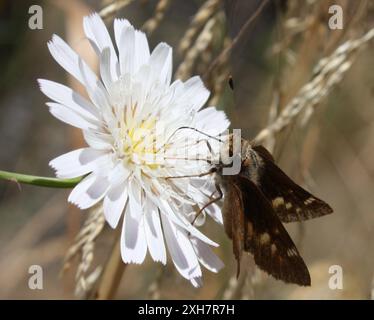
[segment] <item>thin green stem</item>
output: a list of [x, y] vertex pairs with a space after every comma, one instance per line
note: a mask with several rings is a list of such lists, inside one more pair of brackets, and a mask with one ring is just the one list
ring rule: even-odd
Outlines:
[[54, 188], [71, 188], [77, 185], [83, 178], [83, 177], [74, 178], [70, 179], [62, 179], [45, 177], [29, 175], [12, 172], [4, 171], [0, 170], [0, 179], [21, 183]]

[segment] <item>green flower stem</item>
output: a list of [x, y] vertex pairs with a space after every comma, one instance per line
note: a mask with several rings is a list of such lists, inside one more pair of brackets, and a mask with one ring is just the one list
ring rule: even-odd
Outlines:
[[45, 177], [29, 175], [11, 172], [5, 171], [0, 170], [0, 179], [2, 179], [16, 182], [21, 183], [54, 188], [71, 188], [77, 185], [84, 177], [80, 177], [71, 179], [62, 179]]

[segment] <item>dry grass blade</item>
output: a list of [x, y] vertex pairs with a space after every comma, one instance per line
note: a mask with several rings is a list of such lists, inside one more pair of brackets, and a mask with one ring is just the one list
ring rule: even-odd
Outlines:
[[[277, 91], [275, 92], [274, 93], [273, 100], [269, 110], [268, 122], [268, 126], [269, 125], [274, 122], [277, 116], [279, 108], [279, 92]], [[275, 135], [269, 135], [263, 142], [263, 144], [269, 151], [273, 153], [275, 148], [276, 140], [274, 136]]]
[[196, 61], [200, 54], [207, 49], [213, 38], [213, 34], [212, 30], [216, 22], [216, 17], [212, 17], [212, 18], [208, 20], [199, 36], [197, 38], [194, 44], [188, 51], [185, 58], [181, 64], [176, 72], [175, 76], [176, 78], [184, 80], [189, 77]]
[[147, 293], [149, 298], [153, 300], [157, 300], [160, 299], [161, 295], [161, 287], [162, 283], [165, 273], [166, 268], [162, 267], [158, 270], [158, 271], [155, 278], [151, 284], [150, 285]]
[[156, 7], [153, 17], [146, 21], [142, 28], [148, 35], [151, 35], [159, 25], [160, 23], [163, 19], [171, 3], [171, 0], [159, 0], [159, 1]]
[[73, 244], [69, 249], [65, 257], [62, 273], [64, 272], [69, 268], [74, 257], [79, 256], [79, 262], [75, 276], [76, 282], [75, 294], [79, 297], [86, 297], [92, 288], [100, 273], [100, 268], [98, 268], [91, 274], [87, 275], [89, 269], [92, 263], [94, 255], [95, 241], [103, 229], [105, 224], [105, 220], [102, 207], [100, 206], [92, 210], [76, 238]]
[[333, 87], [341, 81], [344, 75], [350, 68], [358, 51], [369, 41], [374, 37], [374, 29], [372, 29], [359, 39], [349, 40], [340, 46], [328, 57], [321, 59], [315, 68], [312, 80], [302, 87], [299, 92], [286, 106], [275, 121], [259, 132], [255, 139], [256, 142], [262, 142], [270, 136], [282, 130], [289, 125], [303, 111], [307, 112], [303, 122], [306, 123], [313, 111], [315, 106], [330, 92]]
[[116, 238], [109, 258], [106, 262], [99, 280], [97, 283], [96, 288], [91, 291], [91, 298], [99, 300], [105, 300], [114, 298], [121, 280], [124, 271], [127, 265], [123, 261], [120, 252], [120, 236], [121, 228], [117, 228]]
[[118, 10], [119, 10], [125, 7], [130, 4], [134, 0], [117, 0], [115, 1], [103, 8], [99, 13], [99, 14], [103, 19], [107, 19], [116, 14]]
[[191, 46], [195, 37], [196, 37], [198, 33], [204, 26], [207, 22], [217, 11], [221, 3], [221, 0], [208, 0], [201, 6], [195, 15], [189, 27], [182, 38], [179, 45], [179, 50], [182, 56], [185, 55]]
[[248, 268], [245, 268], [239, 278], [239, 280], [235, 275], [231, 276], [225, 289], [223, 293], [222, 294], [222, 299], [225, 300], [234, 300], [238, 299], [242, 296], [242, 292], [244, 287], [246, 283], [246, 280], [248, 276], [248, 272], [249, 272]]

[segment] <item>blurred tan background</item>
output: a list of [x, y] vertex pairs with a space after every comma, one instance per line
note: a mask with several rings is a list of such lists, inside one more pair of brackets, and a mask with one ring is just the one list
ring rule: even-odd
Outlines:
[[[232, 278], [236, 268], [230, 244], [221, 227], [209, 219], [204, 227], [205, 234], [222, 245], [216, 251], [227, 266], [217, 275], [204, 271], [204, 287], [195, 289], [181, 277], [170, 263], [165, 268], [148, 258], [144, 264], [126, 266], [116, 298], [208, 299], [222, 298], [253, 299], [370, 299], [374, 283], [374, 46], [373, 41], [360, 51], [343, 79], [326, 98], [320, 101], [307, 125], [293, 124], [277, 136], [274, 153], [282, 168], [298, 182], [329, 203], [335, 214], [304, 223], [287, 225], [311, 272], [312, 288], [301, 288], [276, 281], [257, 270], [248, 256], [247, 268], [237, 283]], [[84, 144], [80, 132], [58, 121], [50, 115], [45, 104], [46, 98], [39, 90], [36, 79], [44, 78], [68, 84], [78, 90], [82, 90], [52, 59], [46, 45], [53, 33], [60, 35], [95, 68], [95, 57], [82, 32], [82, 16], [109, 6], [113, 1], [55, 0], [37, 2], [2, 0], [0, 4], [0, 63], [2, 74], [0, 81], [0, 169], [38, 175], [54, 176], [47, 163], [54, 157]], [[362, 35], [374, 26], [374, 0], [348, 0], [344, 1], [307, 1], [302, 5], [289, 1], [270, 1], [245, 35], [231, 52], [231, 57], [221, 69], [234, 77], [234, 93], [228, 88], [226, 76], [216, 87], [217, 78], [211, 76], [206, 83], [213, 90], [217, 106], [227, 112], [234, 128], [242, 128], [244, 137], [251, 139], [267, 125], [276, 92], [279, 108], [287, 104], [311, 78], [313, 67], [321, 58], [332, 53], [339, 44]], [[67, 204], [68, 190], [48, 189], [0, 181], [0, 299], [57, 299], [74, 298], [75, 263], [63, 277], [59, 277], [65, 253], [73, 242], [87, 214]], [[221, 3], [219, 8], [226, 16], [219, 15], [212, 32], [214, 40], [200, 54], [201, 58], [189, 72], [203, 75], [204, 69], [222, 50], [226, 39], [234, 39], [244, 24], [260, 4], [261, 0], [245, 1], [236, 0]], [[174, 46], [174, 64], [176, 68], [187, 57], [177, 50], [179, 42], [204, 1], [171, 0], [163, 17], [149, 39], [151, 48], [161, 40]], [[136, 0], [105, 19], [111, 31], [113, 17], [126, 17], [139, 29], [153, 16], [159, 0]], [[114, 233], [106, 226], [97, 240], [92, 268], [105, 262], [111, 249]], [[344, 9], [344, 30], [328, 30], [328, 5], [338, 2]], [[44, 290], [29, 290], [29, 265], [42, 265], [44, 273]], [[37, 3], [43, 7], [43, 30], [28, 29], [29, 7]], [[343, 290], [330, 290], [328, 286], [330, 265], [340, 265], [343, 269]], [[296, 17], [293, 28], [285, 26], [285, 20]]]

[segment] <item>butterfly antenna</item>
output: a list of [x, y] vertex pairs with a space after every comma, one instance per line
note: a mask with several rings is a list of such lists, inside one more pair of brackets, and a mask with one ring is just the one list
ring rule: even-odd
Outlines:
[[208, 134], [195, 128], [187, 126], [182, 126], [184, 127], [180, 127], [173, 132], [169, 137], [167, 140], [157, 151], [158, 152], [167, 146], [167, 145], [173, 136], [180, 130], [187, 129], [192, 130], [201, 134], [209, 138], [213, 139], [222, 143], [224, 143], [224, 141], [214, 136]]

